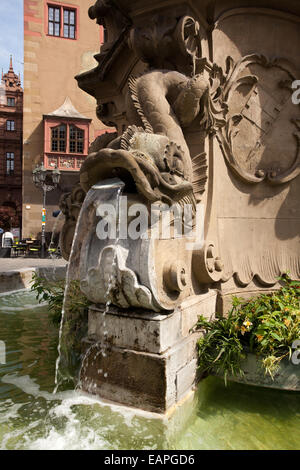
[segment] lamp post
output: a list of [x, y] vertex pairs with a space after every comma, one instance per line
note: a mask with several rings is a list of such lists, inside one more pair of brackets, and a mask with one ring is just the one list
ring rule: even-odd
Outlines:
[[[33, 182], [37, 188], [42, 189], [43, 193], [42, 223], [42, 227], [41, 246], [42, 248], [41, 253], [41, 257], [44, 258], [45, 256], [45, 236], [46, 214], [46, 193], [56, 188], [60, 180], [61, 172], [57, 169], [48, 172], [42, 162], [41, 166], [38, 166], [34, 169], [32, 174], [33, 178]], [[48, 175], [48, 182], [46, 181]], [[50, 179], [50, 185], [49, 183]]]

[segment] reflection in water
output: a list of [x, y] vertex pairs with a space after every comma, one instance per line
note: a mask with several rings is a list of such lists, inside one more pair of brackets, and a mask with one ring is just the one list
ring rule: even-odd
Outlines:
[[194, 400], [186, 403], [168, 421], [159, 419], [153, 414], [133, 411], [128, 408], [111, 405], [76, 391], [61, 391], [56, 396], [52, 394], [57, 353], [58, 330], [50, 324], [47, 315], [47, 306], [38, 306], [32, 293], [25, 291], [0, 297], [0, 339], [6, 342], [7, 358], [6, 365], [0, 365], [0, 449], [205, 449], [300, 449], [300, 394], [248, 387], [240, 384], [231, 384], [226, 388], [221, 380], [211, 377], [203, 381], [199, 386]]

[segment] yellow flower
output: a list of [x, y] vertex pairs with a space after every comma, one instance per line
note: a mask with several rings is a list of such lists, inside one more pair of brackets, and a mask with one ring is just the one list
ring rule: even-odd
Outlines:
[[246, 331], [247, 329], [249, 332], [251, 325], [252, 327], [252, 322], [248, 321], [250, 320], [245, 320], [243, 323], [244, 327], [246, 327]]
[[259, 342], [263, 339], [263, 335], [258, 335], [257, 333], [256, 337], [257, 335], [257, 339]]
[[288, 327], [290, 325], [291, 321], [289, 319], [285, 318], [284, 320], [284, 324]]

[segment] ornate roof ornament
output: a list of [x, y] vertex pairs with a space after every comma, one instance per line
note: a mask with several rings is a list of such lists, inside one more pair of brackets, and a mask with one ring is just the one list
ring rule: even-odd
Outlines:
[[91, 118], [88, 118], [79, 112], [74, 106], [70, 98], [68, 97], [67, 96], [63, 104], [53, 112], [47, 114], [47, 116], [54, 117], [59, 117], [71, 119], [73, 118], [85, 120], [89, 120]]

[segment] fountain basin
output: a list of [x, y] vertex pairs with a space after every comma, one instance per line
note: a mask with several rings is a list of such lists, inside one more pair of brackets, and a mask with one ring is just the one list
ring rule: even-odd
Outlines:
[[48, 320], [48, 305], [38, 305], [34, 292], [26, 291], [0, 296], [0, 339], [6, 343], [7, 359], [6, 364], [0, 364], [0, 448], [11, 450], [93, 450], [100, 449], [109, 452], [128, 449], [203, 450], [221, 449], [226, 450], [264, 450], [299, 450], [300, 405], [299, 394], [232, 383], [225, 387], [223, 380], [216, 377], [209, 377], [201, 381], [193, 397], [189, 397], [182, 406], [178, 406], [172, 416], [164, 416], [113, 404], [78, 391], [66, 390], [53, 394], [58, 331]]
[[66, 275], [66, 265], [54, 265], [53, 267], [49, 266], [45, 267], [35, 267], [21, 268], [0, 272], [0, 293], [7, 293], [12, 291], [16, 291], [29, 288], [31, 287], [32, 278], [34, 273], [41, 277], [48, 279], [52, 282], [64, 279]]
[[291, 361], [285, 358], [280, 363], [278, 369], [274, 375], [274, 379], [268, 374], [267, 376], [262, 368], [261, 359], [254, 354], [248, 353], [244, 361], [242, 362], [241, 367], [244, 373], [244, 376], [234, 376], [232, 375], [228, 376], [228, 380], [231, 381], [254, 386], [270, 388], [281, 390], [295, 391], [300, 392], [300, 366], [292, 363]]

